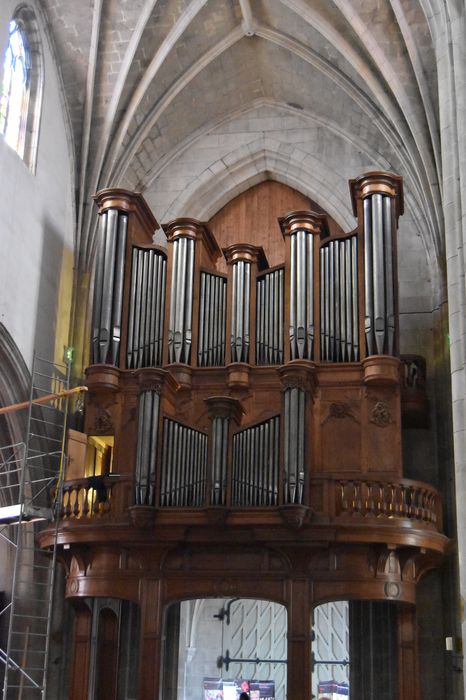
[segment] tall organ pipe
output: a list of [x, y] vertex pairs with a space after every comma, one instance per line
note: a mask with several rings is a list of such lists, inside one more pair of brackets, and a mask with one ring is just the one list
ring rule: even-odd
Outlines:
[[284, 503], [303, 503], [305, 475], [305, 391], [297, 387], [285, 389], [284, 404], [284, 468], [285, 474]]
[[249, 332], [250, 281], [251, 277], [251, 265], [248, 261], [240, 260], [233, 262], [232, 271], [233, 286], [232, 295], [231, 347], [231, 354], [232, 362], [248, 362], [249, 358], [249, 345], [250, 341]]
[[291, 233], [290, 288], [290, 359], [312, 359], [313, 355], [314, 331], [313, 289], [313, 255], [312, 234], [302, 228]]
[[226, 501], [227, 475], [228, 434], [229, 432], [229, 418], [221, 416], [215, 416], [212, 422], [212, 441], [211, 454], [212, 476], [211, 499], [212, 505], [225, 505]]
[[358, 305], [358, 275], [357, 252], [357, 236], [351, 236], [346, 238], [327, 241], [320, 249], [320, 316], [321, 360], [335, 362], [350, 362], [359, 360]]
[[[312, 360], [315, 356], [315, 325], [316, 321], [314, 311], [315, 296], [314, 291], [320, 280], [314, 280], [314, 269], [319, 261], [315, 259], [317, 254], [317, 242], [322, 238], [328, 237], [328, 226], [326, 216], [312, 211], [295, 211], [280, 219], [279, 222], [285, 241], [289, 241], [287, 247], [287, 270], [289, 270], [289, 360]], [[327, 336], [323, 339], [321, 333], [321, 345], [325, 346], [329, 339], [329, 322], [326, 326]], [[321, 265], [321, 286], [325, 285], [324, 271]], [[325, 310], [322, 305], [320, 310], [321, 320]]]
[[395, 237], [398, 217], [403, 214], [403, 189], [402, 178], [390, 173], [372, 172], [350, 181], [354, 214], [358, 216], [359, 226], [363, 233], [364, 265], [364, 330], [366, 354], [395, 354], [397, 349], [396, 326], [395, 249]]
[[283, 342], [284, 332], [283, 327], [284, 323], [283, 314], [284, 274], [283, 267], [263, 274], [257, 278], [256, 289], [256, 364], [260, 365], [277, 364], [283, 364]]
[[279, 440], [280, 426], [280, 416], [274, 416], [266, 421], [237, 432], [233, 437], [232, 497], [232, 506], [257, 506], [278, 505]]
[[94, 363], [104, 363], [117, 364], [120, 349], [124, 278], [125, 258], [128, 219], [127, 215], [115, 209], [108, 209], [100, 215], [100, 232], [95, 274], [94, 293], [92, 345], [92, 358]]
[[152, 366], [158, 366], [162, 365], [163, 329], [163, 323], [165, 304], [165, 290], [166, 260], [164, 254], [154, 249], [134, 247], [132, 251], [131, 278], [129, 293], [128, 328], [127, 337], [127, 368], [131, 369]]
[[205, 497], [207, 458], [207, 444], [208, 436], [204, 433], [167, 418], [164, 418], [164, 431], [161, 467], [160, 492], [160, 506], [197, 507], [204, 505]]
[[155, 505], [156, 462], [158, 445], [158, 431], [160, 400], [159, 393], [153, 390], [142, 391], [139, 397], [138, 420], [138, 434], [135, 475], [136, 483], [135, 501], [137, 505]]
[[170, 307], [168, 341], [169, 363], [177, 362], [186, 363], [190, 362], [192, 335], [192, 314], [194, 283], [194, 271], [195, 239], [185, 236], [179, 236], [173, 240], [173, 258], [171, 292], [171, 303]]
[[198, 344], [198, 367], [225, 365], [225, 336], [226, 314], [226, 279], [221, 276], [201, 271], [200, 282], [199, 321]]
[[393, 272], [393, 265], [392, 198], [379, 193], [375, 193], [365, 198], [363, 203], [364, 211], [365, 279], [365, 329], [367, 354], [393, 354], [395, 350], [394, 346], [395, 334], [395, 296]]

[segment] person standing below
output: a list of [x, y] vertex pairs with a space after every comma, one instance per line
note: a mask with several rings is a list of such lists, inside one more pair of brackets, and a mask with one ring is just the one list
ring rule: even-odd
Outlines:
[[250, 700], [250, 697], [248, 693], [243, 691], [243, 693], [242, 691], [239, 697], [239, 700]]

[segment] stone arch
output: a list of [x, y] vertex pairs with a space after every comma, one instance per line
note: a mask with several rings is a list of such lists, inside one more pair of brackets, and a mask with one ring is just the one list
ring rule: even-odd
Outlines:
[[[28, 399], [30, 387], [30, 374], [18, 347], [4, 325], [0, 323], [0, 406], [5, 406]], [[26, 416], [24, 411], [0, 416], [0, 446], [21, 442], [24, 438], [26, 427]]]

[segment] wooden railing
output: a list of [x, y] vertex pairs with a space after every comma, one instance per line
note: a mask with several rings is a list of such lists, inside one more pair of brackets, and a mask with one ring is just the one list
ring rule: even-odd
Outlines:
[[[440, 496], [434, 488], [424, 483], [405, 479], [391, 481], [360, 479], [343, 479], [322, 477], [310, 480], [310, 505], [315, 523], [321, 518], [339, 523], [374, 522], [387, 525], [402, 520], [418, 527], [442, 531], [442, 505]], [[67, 520], [124, 516], [130, 506], [132, 510], [139, 508], [131, 503], [132, 491], [128, 477], [111, 476], [76, 479], [64, 483], [61, 517]], [[231, 506], [225, 507], [226, 512], [238, 509], [250, 511], [255, 508], [268, 511], [281, 508], [283, 503], [253, 505], [237, 501]], [[198, 510], [209, 507], [206, 500], [201, 499], [196, 506], [180, 506], [178, 510]], [[172, 505], [167, 509], [164, 505], [152, 510], [176, 512], [177, 507]]]
[[62, 519], [73, 519], [88, 518], [102, 516], [109, 514], [111, 510], [112, 492], [112, 487], [115, 480], [108, 477], [98, 476], [72, 480], [64, 482], [61, 515]]
[[405, 518], [434, 526], [437, 530], [441, 528], [441, 503], [439, 495], [432, 487], [420, 482], [404, 480], [389, 482], [366, 480], [338, 480], [336, 492], [336, 516], [344, 515], [383, 518]]

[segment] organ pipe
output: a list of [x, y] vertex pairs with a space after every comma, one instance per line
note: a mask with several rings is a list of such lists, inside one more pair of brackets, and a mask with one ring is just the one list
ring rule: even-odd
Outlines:
[[200, 280], [199, 319], [198, 344], [198, 366], [203, 367], [225, 365], [226, 309], [226, 293], [227, 283], [224, 277], [201, 271]]
[[285, 389], [284, 396], [284, 456], [285, 488], [284, 503], [303, 503], [305, 472], [305, 391], [300, 388], [295, 387]]
[[305, 500], [306, 474], [309, 474], [311, 468], [306, 459], [306, 455], [310, 446], [306, 444], [307, 424], [307, 409], [308, 397], [312, 396], [315, 386], [315, 365], [308, 361], [298, 360], [283, 366], [278, 370], [281, 378], [283, 397], [283, 468], [284, 472], [283, 493], [283, 504], [303, 504]]
[[321, 343], [320, 352], [322, 360], [334, 362], [350, 362], [359, 360], [358, 292], [357, 236], [353, 235], [344, 239], [331, 240], [323, 244], [320, 249], [320, 333]]
[[154, 249], [145, 249], [134, 246], [132, 250], [131, 280], [129, 294], [128, 328], [127, 337], [127, 369], [146, 367], [162, 365], [163, 331], [165, 308], [166, 259], [162, 253]]
[[125, 260], [128, 220], [127, 215], [115, 209], [108, 209], [101, 214], [100, 219], [98, 248], [95, 272], [92, 335], [92, 359], [94, 363], [102, 363], [117, 364], [120, 348]]
[[152, 390], [145, 390], [139, 395], [137, 449], [135, 471], [136, 490], [135, 501], [137, 505], [155, 505], [156, 464], [158, 445], [160, 399], [159, 392]]
[[396, 326], [396, 307], [397, 309], [395, 270], [395, 237], [398, 218], [403, 212], [403, 191], [401, 178], [387, 173], [374, 172], [350, 181], [354, 212], [358, 217], [363, 234], [364, 258], [364, 335], [367, 355], [380, 354], [396, 354], [397, 349]]
[[[251, 332], [250, 311], [253, 291], [257, 295], [256, 282], [257, 270], [267, 266], [267, 261], [262, 248], [246, 244], [235, 244], [223, 250], [225, 258], [230, 270], [229, 280], [230, 288], [229, 300], [231, 312], [230, 333], [230, 356], [231, 362], [250, 362], [250, 351], [252, 346], [253, 351], [257, 349], [256, 344], [251, 338]], [[270, 320], [270, 314], [274, 313], [272, 307], [266, 307], [267, 300], [262, 296], [263, 313], [261, 319], [265, 329]], [[256, 325], [252, 330], [257, 333], [257, 316], [256, 315]]]
[[184, 425], [168, 418], [164, 418], [163, 425], [163, 443], [161, 469], [160, 494], [160, 506], [190, 506], [194, 507], [203, 505], [205, 500], [208, 438], [207, 434]]
[[189, 363], [191, 355], [192, 329], [192, 310], [193, 304], [195, 239], [182, 235], [173, 240], [171, 293], [170, 300], [170, 319], [168, 333], [168, 350], [170, 363], [178, 362]]
[[278, 504], [279, 452], [280, 416], [275, 416], [266, 421], [238, 432], [233, 436], [232, 505], [241, 506], [269, 506]]
[[256, 305], [256, 364], [260, 365], [277, 364], [282, 364], [283, 358], [284, 320], [283, 316], [284, 300], [284, 269], [280, 268], [260, 275], [257, 280]]
[[289, 358], [293, 360], [304, 359], [309, 360], [314, 358], [315, 352], [315, 311], [314, 307], [315, 291], [315, 282], [314, 278], [316, 241], [329, 233], [325, 216], [312, 212], [298, 211], [290, 213], [279, 221], [283, 236], [288, 240], [287, 251], [287, 268], [289, 272]]

